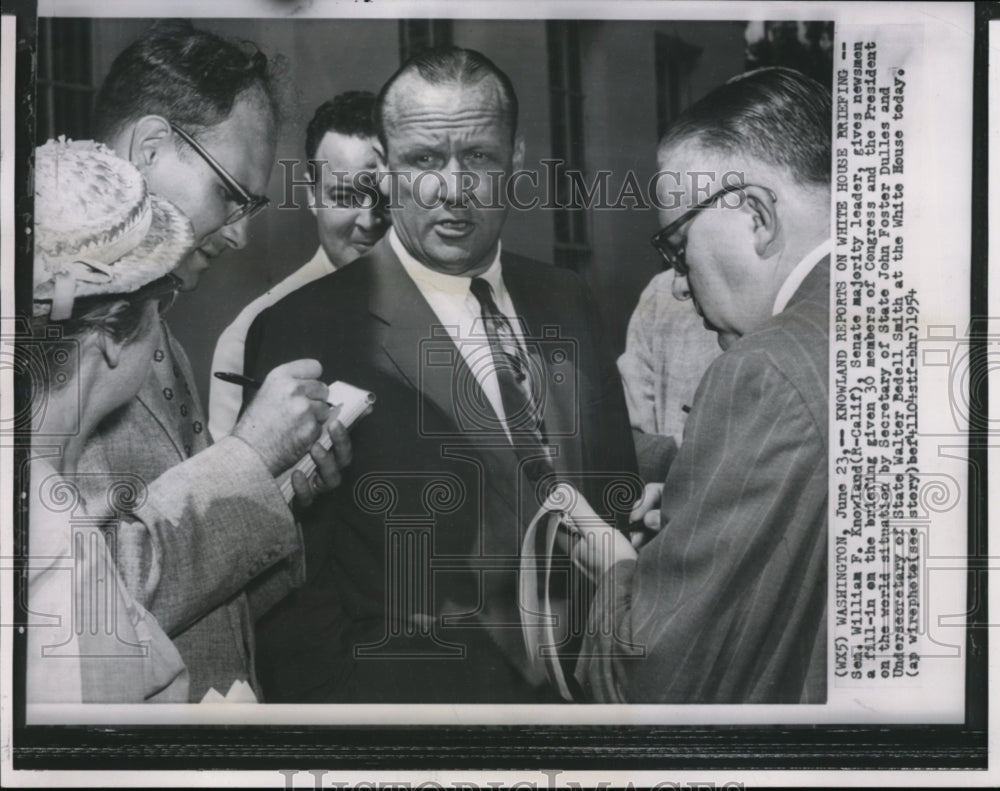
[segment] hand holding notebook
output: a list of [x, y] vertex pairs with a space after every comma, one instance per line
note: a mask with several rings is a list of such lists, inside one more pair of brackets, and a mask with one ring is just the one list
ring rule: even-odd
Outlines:
[[[372, 410], [375, 399], [374, 394], [341, 381], [337, 381], [329, 385], [328, 401], [333, 409], [331, 416], [335, 417], [346, 429], [350, 429], [354, 422]], [[316, 463], [308, 452], [296, 465], [278, 477], [278, 483], [286, 502], [291, 503], [295, 495], [291, 479], [294, 471], [301, 471], [308, 479], [316, 470]], [[329, 434], [324, 430], [321, 434], [318, 441], [325, 450], [330, 450], [332, 443]]]

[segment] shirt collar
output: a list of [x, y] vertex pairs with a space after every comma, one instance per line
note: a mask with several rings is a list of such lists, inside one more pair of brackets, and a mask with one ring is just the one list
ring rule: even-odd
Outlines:
[[790, 300], [804, 280], [816, 265], [832, 251], [831, 239], [827, 238], [804, 256], [792, 271], [787, 276], [777, 294], [772, 311], [772, 317], [784, 311]]
[[[394, 228], [390, 228], [388, 234], [390, 246], [411, 278], [423, 289], [428, 289], [446, 294], [454, 294], [463, 298], [468, 295], [471, 278], [465, 275], [450, 275], [431, 269], [412, 256], [399, 239]], [[490, 283], [495, 295], [499, 294], [502, 287], [501, 246], [498, 240], [496, 254], [489, 268], [478, 276]]]
[[315, 254], [309, 262], [309, 265], [319, 267], [325, 273], [332, 273], [338, 268], [331, 262], [322, 245], [319, 246]]

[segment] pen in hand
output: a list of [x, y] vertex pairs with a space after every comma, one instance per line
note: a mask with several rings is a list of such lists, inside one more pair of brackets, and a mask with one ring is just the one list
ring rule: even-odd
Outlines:
[[[232, 372], [219, 371], [212, 373], [215, 377], [223, 381], [252, 390], [261, 389], [262, 383], [250, 377]], [[331, 407], [339, 408], [341, 405], [328, 402]]]
[[251, 389], [259, 389], [262, 385], [262, 383], [250, 377], [231, 372], [219, 371], [212, 374], [217, 378], [225, 382]]

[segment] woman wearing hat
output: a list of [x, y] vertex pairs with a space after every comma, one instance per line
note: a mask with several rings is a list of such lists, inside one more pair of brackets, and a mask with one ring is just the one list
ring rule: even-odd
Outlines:
[[75, 466], [89, 435], [102, 420], [134, 396], [149, 371], [158, 334], [157, 313], [179, 285], [170, 273], [192, 245], [191, 223], [172, 204], [149, 194], [140, 172], [97, 142], [58, 140], [37, 148], [35, 168], [35, 253], [33, 339], [21, 346], [21, 360], [31, 374], [32, 459], [30, 469], [27, 695], [28, 703], [187, 702], [189, 677], [179, 653], [154, 618], [131, 597], [120, 579], [103, 529], [114, 517], [126, 519], [143, 498], [142, 485], [110, 487], [105, 503], [83, 502]]

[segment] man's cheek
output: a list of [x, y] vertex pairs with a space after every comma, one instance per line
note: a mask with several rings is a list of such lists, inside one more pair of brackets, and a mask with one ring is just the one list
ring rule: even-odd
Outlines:
[[198, 284], [201, 271], [186, 261], [180, 264], [172, 273], [179, 278], [181, 282], [179, 289], [182, 292], [189, 292], [194, 290]]
[[325, 237], [333, 239], [343, 235], [343, 231], [345, 226], [343, 223], [338, 221], [336, 217], [332, 214], [335, 210], [330, 209], [322, 224], [322, 233]]

